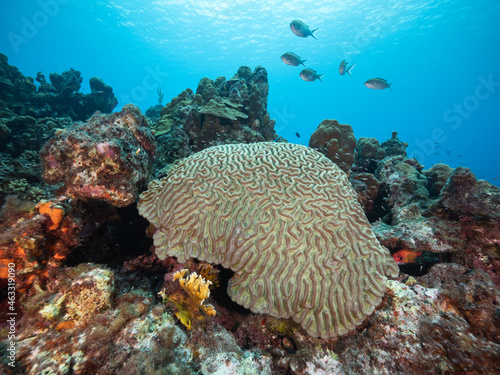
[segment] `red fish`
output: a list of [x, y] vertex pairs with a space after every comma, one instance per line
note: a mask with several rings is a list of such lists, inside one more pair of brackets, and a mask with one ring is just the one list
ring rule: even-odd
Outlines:
[[419, 252], [403, 249], [393, 254], [393, 256], [394, 260], [399, 264], [397, 265], [402, 265], [410, 263], [417, 263], [415, 259], [419, 257], [422, 258], [422, 251], [419, 251]]

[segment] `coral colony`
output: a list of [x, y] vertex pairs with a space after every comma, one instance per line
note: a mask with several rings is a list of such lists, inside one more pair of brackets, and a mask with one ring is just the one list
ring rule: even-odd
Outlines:
[[[437, 164], [426, 169], [415, 159], [407, 159], [406, 145], [395, 132], [385, 142], [363, 137], [356, 139], [352, 127], [332, 119], [323, 120], [310, 138], [309, 147], [289, 143], [277, 134], [267, 108], [269, 87], [266, 68], [241, 66], [233, 77], [202, 78], [196, 89], [187, 88], [163, 106], [163, 93], [158, 89], [158, 104], [142, 114], [140, 108], [128, 103], [118, 112], [112, 112], [117, 104], [112, 88], [96, 77], [90, 78], [91, 94], [79, 93], [83, 78], [77, 70], [37, 75], [38, 87], [0, 54], [0, 277], [4, 310], [9, 314], [0, 327], [3, 336], [1, 372], [7, 374], [424, 374], [499, 374], [500, 326], [500, 189], [475, 177], [471, 169]], [[314, 37], [307, 26], [296, 19], [295, 34]], [[285, 62], [292, 66], [304, 63], [297, 55], [289, 54]]]

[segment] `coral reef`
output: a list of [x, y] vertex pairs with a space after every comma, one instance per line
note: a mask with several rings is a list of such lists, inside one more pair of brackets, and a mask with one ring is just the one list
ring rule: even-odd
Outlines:
[[[401, 374], [468, 373], [487, 374], [499, 372], [500, 368], [496, 353], [500, 350], [498, 331], [499, 295], [486, 275], [480, 271], [468, 272], [465, 268], [449, 264], [445, 266], [435, 266], [428, 275], [422, 278], [420, 282], [406, 284], [391, 280], [387, 283], [391, 292], [390, 299], [381, 310], [377, 311], [371, 325], [361, 334], [339, 343], [334, 347], [335, 351], [344, 353], [340, 359], [344, 366], [345, 373], [370, 374]], [[474, 312], [482, 311], [475, 317], [471, 316], [468, 310], [473, 304], [477, 304], [482, 307]], [[458, 305], [465, 302], [464, 307]]]
[[26, 77], [20, 72], [18, 68], [8, 64], [8, 57], [0, 52], [0, 117], [9, 117], [14, 113], [21, 114], [25, 107], [25, 103], [32, 97], [36, 90], [36, 87], [34, 81], [31, 77]]
[[53, 277], [71, 250], [77, 246], [78, 242], [76, 234], [80, 226], [75, 222], [71, 207], [64, 208], [60, 202], [55, 201], [41, 201], [38, 206], [28, 201], [22, 201], [14, 196], [9, 196], [0, 212], [0, 260], [0, 274], [4, 275], [3, 271], [9, 263], [14, 263], [18, 274], [17, 285], [18, 292], [26, 292], [32, 284], [43, 285]]
[[[121, 284], [115, 282], [116, 274], [107, 268], [90, 263], [59, 270], [45, 290], [38, 290], [25, 301], [26, 308], [20, 326], [25, 328], [18, 333], [18, 365], [26, 374], [50, 373], [109, 374], [119, 372], [125, 374], [143, 374], [147, 371], [162, 370], [167, 373], [192, 374], [188, 364], [194, 355], [186, 346], [186, 335], [175, 324], [175, 318], [165, 313], [165, 309], [160, 306], [153, 307], [154, 297], [151, 292], [141, 289], [131, 290], [119, 286], [127, 283], [123, 279]], [[39, 334], [33, 336], [27, 327], [40, 327]], [[40, 353], [33, 357], [33, 351]]]
[[427, 189], [427, 178], [413, 166], [407, 163], [405, 157], [401, 155], [389, 156], [380, 161], [375, 172], [375, 176], [382, 184], [382, 189], [385, 189], [388, 196], [387, 202], [390, 208], [395, 209], [417, 200], [425, 200], [429, 197], [429, 193]]
[[20, 116], [14, 115], [7, 118], [0, 118], [0, 125], [4, 128], [5, 132], [0, 137], [0, 145], [4, 152], [17, 157], [27, 150], [39, 151], [46, 140], [62, 129], [70, 126], [72, 122], [70, 118], [60, 118], [46, 117], [36, 119], [30, 116]]
[[393, 156], [400, 155], [404, 157], [406, 157], [407, 156], [406, 149], [409, 145], [405, 142], [402, 142], [397, 136], [398, 133], [395, 130], [392, 134], [391, 138], [382, 143], [381, 147], [385, 150], [385, 155], [388, 156]]
[[486, 271], [496, 285], [500, 286], [500, 257], [499, 253], [500, 233], [500, 223], [498, 219], [500, 189], [484, 181], [478, 181], [468, 168], [457, 168], [450, 176], [441, 191], [440, 196], [431, 201], [425, 200], [412, 200], [415, 196], [409, 192], [399, 191], [398, 195], [403, 193], [404, 200], [411, 203], [401, 204], [391, 210], [391, 219], [384, 223], [380, 220], [372, 225], [373, 229], [380, 242], [391, 249], [405, 249], [447, 255], [450, 260], [471, 268], [480, 268]]
[[[500, 295], [485, 272], [478, 270], [471, 271], [457, 264], [437, 265], [425, 276], [418, 278], [403, 276], [401, 281], [389, 280], [383, 304], [374, 313], [369, 322], [360, 327], [351, 335], [331, 340], [315, 339], [305, 336], [288, 321], [275, 318], [263, 318], [247, 313], [234, 311], [230, 307], [216, 304], [220, 315], [202, 327], [183, 332], [170, 311], [157, 301], [148, 289], [151, 283], [142, 278], [142, 288], [132, 289], [130, 284], [135, 273], [114, 272], [95, 264], [83, 264], [58, 271], [47, 291], [39, 290], [26, 301], [26, 310], [21, 320], [18, 343], [18, 366], [28, 374], [36, 374], [44, 370], [62, 374], [79, 373], [106, 374], [110, 373], [139, 374], [158, 372], [185, 374], [205, 373], [258, 374], [386, 374], [390, 373], [407, 374], [444, 372], [490, 374], [500, 371], [497, 356], [499, 348], [499, 315]], [[97, 293], [87, 294], [77, 309], [86, 319], [85, 324], [68, 324], [72, 319], [65, 301], [78, 299], [82, 291], [104, 291], [104, 297]]]
[[[278, 142], [267, 108], [268, 84], [266, 69], [242, 66], [232, 78], [201, 79], [196, 90], [186, 89], [163, 108], [163, 93], [158, 90], [158, 104], [145, 113], [153, 121], [154, 131], [136, 107], [126, 106], [123, 111], [109, 116], [98, 113], [85, 124], [74, 120], [86, 120], [97, 110], [110, 113], [116, 104], [112, 88], [95, 76], [90, 79], [91, 94], [81, 94], [82, 75], [75, 70], [27, 78], [0, 55], [0, 307], [16, 307], [15, 341], [0, 341], [0, 374], [279, 374], [283, 375], [346, 374], [499, 374], [500, 330], [500, 189], [475, 177], [470, 169], [435, 165], [426, 170], [416, 159], [406, 159], [407, 144], [398, 139], [396, 131], [382, 146], [375, 138], [355, 138], [349, 126], [324, 127], [324, 151], [333, 150], [333, 158], [347, 174], [312, 149]], [[140, 216], [134, 201], [152, 175], [168, 176], [142, 195], [139, 210], [154, 221], [157, 229]], [[277, 142], [213, 147], [182, 161], [177, 160], [213, 145], [267, 141]], [[153, 135], [162, 143], [156, 171], [152, 166], [155, 149]], [[43, 170], [57, 185], [43, 184], [39, 150], [48, 142], [42, 152]], [[16, 368], [7, 365], [7, 349], [15, 347]], [[4, 320], [0, 325], [2, 340], [14, 331]], [[10, 292], [14, 272], [16, 293]]]
[[440, 194], [442, 189], [453, 171], [448, 165], [439, 163], [432, 166], [428, 170], [424, 170], [422, 173], [427, 177], [427, 189], [429, 192], [430, 197], [436, 197]]
[[461, 217], [480, 218], [500, 220], [500, 189], [484, 180], [477, 180], [475, 176], [470, 169], [462, 167], [457, 167], [450, 175], [446, 183], [443, 187], [437, 203], [436, 209]]
[[92, 77], [90, 82], [92, 93], [88, 94], [78, 93], [82, 80], [80, 72], [72, 69], [61, 74], [54, 73], [50, 74], [51, 83], [47, 82], [42, 72], [38, 73], [36, 79], [41, 85], [37, 88], [32, 77], [25, 77], [16, 67], [9, 65], [7, 57], [0, 53], [0, 148], [2, 152], [0, 156], [0, 204], [9, 195], [15, 195], [24, 200], [28, 199], [34, 202], [53, 196], [54, 189], [41, 182], [41, 168], [38, 153], [45, 142], [53, 136], [61, 133], [72, 124], [74, 120], [87, 120], [95, 111], [110, 112], [118, 104], [112, 88], [96, 77]]
[[85, 121], [96, 111], [110, 113], [118, 103], [111, 87], [95, 76], [89, 80], [92, 91], [89, 95], [78, 92], [82, 81], [81, 72], [71, 69], [60, 74], [54, 72], [49, 75], [50, 83], [47, 82], [42, 72], [38, 73], [36, 79], [40, 84], [39, 89], [35, 86], [33, 78], [24, 76], [17, 68], [8, 64], [7, 56], [0, 53], [0, 109], [0, 118], [8, 118], [14, 115], [29, 116], [36, 118], [47, 117], [69, 117], [74, 121]]
[[46, 143], [41, 152], [43, 171], [43, 178], [50, 183], [64, 183], [64, 194], [82, 200], [98, 200], [107, 202], [118, 207], [128, 206], [137, 199], [138, 195], [148, 182], [155, 153], [155, 142], [150, 130], [148, 121], [134, 105], [125, 105], [122, 111], [108, 115], [96, 114], [85, 123], [77, 123], [60, 134], [53, 137]]
[[374, 138], [368, 138], [362, 137], [358, 139], [356, 146], [356, 158], [355, 163], [352, 167], [353, 172], [361, 173], [365, 172], [370, 173], [374, 173], [377, 167], [378, 162], [383, 159], [386, 155], [385, 149], [381, 147], [379, 141]]
[[[154, 240], [158, 257], [176, 256], [181, 263], [192, 257], [236, 271], [229, 283], [228, 293], [235, 302], [258, 313], [264, 313], [277, 317], [290, 317], [297, 322], [312, 336], [327, 338], [345, 334], [353, 329], [369, 316], [380, 302], [385, 288], [386, 275], [397, 276], [397, 266], [387, 252], [375, 239], [344, 173], [320, 153], [303, 146], [283, 143], [255, 143], [212, 147], [187, 158], [175, 166], [166, 178], [151, 183], [138, 204], [138, 211], [155, 226]], [[341, 300], [353, 300], [348, 304], [340, 304]]]
[[258, 65], [253, 72], [248, 66], [242, 66], [234, 76], [228, 80], [224, 77], [219, 77], [214, 81], [206, 77], [201, 79], [195, 92], [188, 88], [172, 99], [161, 111], [161, 116], [154, 125], [155, 135], [159, 144], [158, 155], [159, 169], [176, 160], [211, 146], [229, 143], [249, 143], [274, 140], [276, 136], [274, 129], [275, 120], [271, 120], [267, 108], [267, 99], [269, 88], [266, 69]]
[[310, 147], [318, 150], [335, 163], [340, 169], [349, 174], [352, 166], [356, 157], [356, 141], [354, 134], [350, 125], [339, 124], [337, 120], [323, 120], [316, 130], [311, 136], [309, 143]]
[[358, 194], [358, 201], [363, 208], [369, 220], [372, 215], [379, 193], [381, 183], [373, 174], [369, 173], [356, 173], [350, 175], [349, 180], [353, 188]]

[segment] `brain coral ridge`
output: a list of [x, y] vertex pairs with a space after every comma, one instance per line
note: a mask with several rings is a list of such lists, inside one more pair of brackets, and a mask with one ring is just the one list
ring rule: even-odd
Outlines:
[[138, 207], [140, 213], [156, 227], [154, 238], [157, 256], [161, 259], [174, 255], [182, 263], [191, 257], [232, 269], [235, 273], [229, 282], [228, 293], [235, 302], [257, 313], [263, 313], [282, 318], [293, 318], [313, 337], [331, 338], [347, 333], [362, 323], [380, 303], [386, 287], [386, 276], [397, 276], [398, 269], [388, 250], [379, 244], [345, 175], [337, 166], [320, 153], [304, 146], [291, 144], [266, 142], [262, 143], [225, 145], [208, 148], [183, 160], [163, 179], [153, 181], [141, 196]]

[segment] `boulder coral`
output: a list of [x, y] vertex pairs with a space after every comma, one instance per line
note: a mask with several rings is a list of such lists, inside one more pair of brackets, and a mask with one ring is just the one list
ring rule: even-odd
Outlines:
[[324, 120], [312, 134], [309, 143], [309, 147], [316, 149], [322, 153], [336, 164], [338, 165], [341, 170], [348, 174], [350, 173], [350, 169], [354, 162], [356, 155], [356, 140], [351, 126], [346, 124], [339, 124], [337, 120]]
[[427, 178], [428, 181], [427, 188], [431, 197], [437, 197], [446, 183], [454, 169], [445, 164], [440, 163], [434, 165], [430, 168], [422, 172]]
[[43, 177], [47, 183], [64, 183], [64, 194], [84, 201], [93, 200], [105, 201], [114, 206], [121, 207], [129, 205], [135, 201], [141, 191], [147, 184], [151, 171], [156, 145], [147, 120], [136, 106], [130, 104], [123, 107], [122, 111], [108, 115], [97, 113], [86, 123], [79, 122], [52, 138], [46, 143], [41, 152], [43, 171]]
[[61, 74], [55, 73], [50, 73], [49, 78], [52, 85], [57, 91], [66, 96], [68, 96], [73, 93], [79, 91], [83, 79], [81, 76], [81, 72], [70, 68], [70, 70], [66, 71]]
[[384, 150], [380, 145], [379, 141], [375, 138], [370, 138], [362, 137], [358, 139], [356, 146], [356, 159], [355, 163], [353, 167], [353, 171], [358, 172], [363, 172], [374, 173], [378, 162], [384, 158], [386, 154]]
[[291, 318], [302, 326], [310, 336], [328, 338], [345, 334], [361, 324], [378, 306], [386, 289], [387, 276], [397, 276], [398, 268], [388, 251], [377, 242], [344, 172], [320, 153], [300, 145], [267, 142], [263, 143], [226, 145], [213, 147], [193, 155], [178, 163], [165, 178], [153, 181], [139, 199], [138, 210], [156, 228], [154, 237], [156, 255], [161, 259], [174, 255], [181, 264], [191, 257], [228, 268], [235, 272], [228, 285], [228, 293], [235, 302], [255, 312], [283, 318]]

